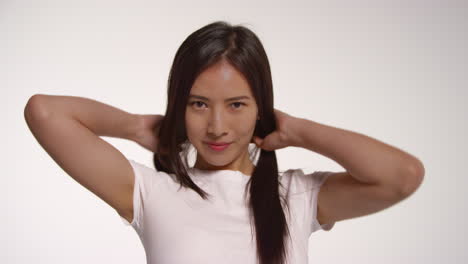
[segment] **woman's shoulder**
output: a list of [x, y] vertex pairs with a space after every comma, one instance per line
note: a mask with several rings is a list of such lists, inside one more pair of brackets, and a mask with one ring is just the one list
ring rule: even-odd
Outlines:
[[152, 185], [158, 183], [156, 182], [170, 183], [175, 182], [177, 178], [176, 178], [175, 174], [155, 169], [154, 167], [133, 159], [128, 159], [134, 171], [136, 177], [143, 181], [144, 182]]
[[309, 168], [291, 168], [283, 171], [279, 171], [279, 179], [282, 185], [292, 193], [300, 193], [320, 188], [321, 184], [324, 182], [327, 177], [332, 172], [320, 170], [312, 170]]

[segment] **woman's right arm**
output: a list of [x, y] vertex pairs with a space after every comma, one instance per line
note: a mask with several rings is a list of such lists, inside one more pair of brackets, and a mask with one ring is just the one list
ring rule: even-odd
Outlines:
[[133, 219], [133, 194], [134, 176], [132, 167], [126, 158], [120, 151], [104, 140], [100, 136], [116, 137], [134, 140], [142, 124], [142, 120], [140, 115], [131, 114], [106, 104], [94, 100], [81, 97], [36, 94], [29, 99], [24, 110], [24, 116], [29, 128], [39, 143], [59, 166], [76, 181], [99, 197], [116, 210], [119, 214], [131, 223]]

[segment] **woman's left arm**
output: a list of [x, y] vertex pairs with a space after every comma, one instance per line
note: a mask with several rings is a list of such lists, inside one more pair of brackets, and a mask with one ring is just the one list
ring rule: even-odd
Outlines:
[[395, 186], [399, 192], [408, 195], [418, 188], [422, 181], [425, 171], [423, 164], [420, 160], [406, 152], [370, 137], [354, 132], [322, 124], [309, 120], [301, 118], [290, 118], [288, 133], [289, 145], [297, 147], [301, 147], [323, 155], [334, 160], [347, 170], [347, 172], [359, 182], [373, 184], [379, 184], [385, 186]]
[[375, 213], [395, 204], [412, 194], [422, 182], [425, 172], [423, 164], [415, 157], [403, 151], [384, 143], [364, 135], [350, 131], [329, 126], [305, 119], [293, 117], [281, 111], [275, 109], [276, 130], [264, 138], [254, 137], [254, 141], [258, 147], [268, 151], [284, 148], [290, 146], [301, 147], [323, 155], [334, 160], [347, 170], [343, 172], [336, 172], [329, 174], [329, 178], [323, 183], [318, 194], [316, 217], [320, 224], [331, 223]]

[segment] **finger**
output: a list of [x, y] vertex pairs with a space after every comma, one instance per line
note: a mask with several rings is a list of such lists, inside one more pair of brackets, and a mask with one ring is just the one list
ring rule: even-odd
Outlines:
[[261, 138], [254, 136], [253, 140], [255, 144], [259, 147], [261, 147], [262, 143], [263, 145], [263, 140]]
[[278, 133], [274, 132], [270, 134], [262, 141], [261, 147], [266, 150], [268, 151], [272, 151], [278, 148], [279, 137]]
[[259, 144], [258, 142], [258, 147], [259, 147], [264, 150], [269, 151], [273, 150], [272, 149], [271, 143], [271, 139], [270, 135], [264, 139], [260, 139], [258, 140]]

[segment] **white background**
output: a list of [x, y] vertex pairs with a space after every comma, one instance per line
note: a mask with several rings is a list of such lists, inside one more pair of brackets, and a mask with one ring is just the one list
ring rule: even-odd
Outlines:
[[[269, 56], [274, 84], [275, 107], [292, 115], [365, 134], [413, 154], [425, 164], [426, 175], [422, 186], [406, 200], [378, 213], [337, 223], [331, 232], [318, 231], [310, 237], [310, 263], [468, 263], [466, 202], [467, 122], [467, 46], [468, 4], [459, 1], [287, 1], [179, 1], [18, 1], [0, 0], [0, 63], [2, 163], [0, 246], [0, 263], [145, 263], [144, 250], [135, 230], [124, 225], [117, 213], [108, 205], [68, 176], [43, 150], [30, 132], [23, 117], [23, 109], [30, 96], [36, 93], [90, 97], [133, 113], [164, 114], [168, 73], [177, 48], [191, 32], [217, 19], [247, 26], [259, 36]], [[342, 167], [332, 160], [305, 149], [289, 148], [277, 151], [280, 169], [305, 167], [311, 170], [343, 171]], [[151, 166], [152, 153], [129, 141], [105, 137], [127, 157]]]

